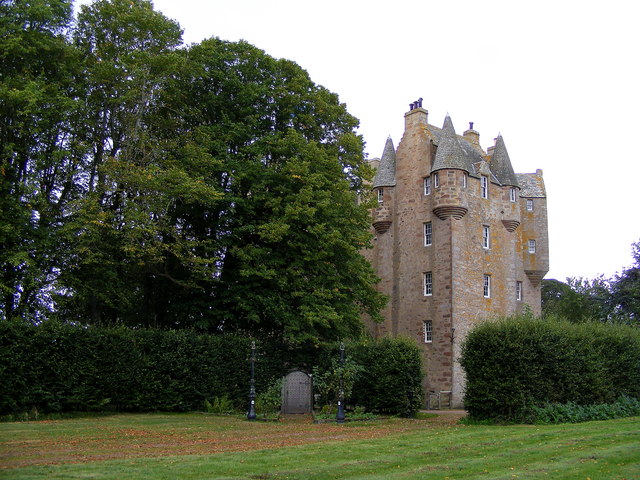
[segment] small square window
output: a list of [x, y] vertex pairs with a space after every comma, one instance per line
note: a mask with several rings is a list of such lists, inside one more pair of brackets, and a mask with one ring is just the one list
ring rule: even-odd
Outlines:
[[526, 210], [529, 211], [533, 211], [534, 207], [534, 204], [533, 199], [527, 199], [526, 202]]
[[379, 188], [377, 191], [377, 197], [378, 203], [383, 203], [384, 197], [384, 190], [383, 188]]
[[516, 202], [516, 188], [512, 188], [514, 187], [510, 188], [510, 201], [512, 202]]
[[521, 301], [522, 299], [522, 283], [521, 281], [517, 281], [516, 284], [516, 299], [517, 301]]
[[481, 176], [481, 197], [485, 199], [489, 198], [488, 197], [488, 177], [484, 176]]
[[424, 224], [424, 246], [428, 246], [432, 245], [432, 222], [428, 222]]
[[424, 195], [430, 195], [431, 191], [431, 177], [425, 177], [424, 180]]
[[536, 252], [536, 240], [529, 240], [528, 243], [528, 252], [531, 254], [535, 254]]
[[432, 343], [432, 321], [427, 321], [423, 322], [423, 333], [424, 343]]
[[491, 276], [486, 274], [484, 275], [483, 294], [485, 298], [490, 298], [491, 292]]
[[432, 274], [432, 272], [427, 272], [425, 273], [424, 274], [424, 296], [431, 296], [433, 291]]
[[490, 248], [490, 227], [486, 225], [483, 225], [482, 228], [483, 237], [482, 238], [482, 242], [483, 248], [488, 249]]

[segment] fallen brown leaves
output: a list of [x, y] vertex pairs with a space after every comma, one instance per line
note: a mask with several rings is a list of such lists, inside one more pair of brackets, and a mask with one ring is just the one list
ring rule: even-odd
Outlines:
[[202, 425], [181, 427], [179, 419], [167, 425], [152, 425], [148, 427], [123, 428], [120, 424], [110, 425], [108, 421], [97, 420], [91, 431], [79, 437], [66, 433], [43, 435], [43, 438], [16, 439], [0, 439], [0, 468], [14, 468], [35, 465], [90, 462], [115, 459], [206, 454], [279, 448], [298, 445], [378, 438], [401, 432], [456, 424], [462, 413], [446, 413], [426, 420], [411, 420], [395, 419], [340, 425], [334, 423], [314, 424], [308, 419], [289, 418], [279, 422], [250, 422], [240, 419], [224, 419], [224, 425], [220, 426], [221, 421], [211, 417], [203, 416]]

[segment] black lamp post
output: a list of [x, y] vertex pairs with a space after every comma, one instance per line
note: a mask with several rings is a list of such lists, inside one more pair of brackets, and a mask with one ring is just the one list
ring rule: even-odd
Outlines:
[[338, 407], [336, 418], [336, 423], [344, 423], [345, 419], [344, 402], [343, 374], [344, 364], [344, 355], [345, 347], [342, 342], [340, 345], [340, 377]]
[[251, 377], [250, 382], [249, 405], [249, 409], [247, 415], [247, 420], [251, 421], [256, 420], [255, 403], [256, 394], [255, 389], [254, 367], [255, 359], [255, 341], [252, 341], [251, 348]]

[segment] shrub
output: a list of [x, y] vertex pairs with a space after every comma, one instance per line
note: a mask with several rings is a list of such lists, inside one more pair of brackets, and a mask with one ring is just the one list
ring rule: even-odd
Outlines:
[[281, 408], [283, 378], [278, 378], [262, 392], [257, 395], [255, 407], [256, 412], [260, 415], [268, 416], [279, 412]]
[[367, 411], [412, 417], [422, 406], [423, 402], [422, 379], [423, 375], [420, 350], [413, 340], [405, 338], [390, 338], [386, 337], [379, 340], [366, 340], [352, 345], [354, 360], [365, 368], [363, 374], [358, 376], [353, 388], [352, 404], [365, 407]]
[[345, 401], [351, 397], [354, 384], [357, 380], [364, 369], [361, 365], [355, 362], [352, 357], [346, 357], [342, 366], [340, 360], [334, 357], [330, 359], [330, 364], [329, 368], [323, 368], [316, 366], [312, 369], [313, 386], [319, 397], [319, 404], [323, 406], [336, 404], [339, 397], [340, 385], [342, 385]]
[[580, 405], [573, 402], [569, 402], [564, 404], [556, 403], [549, 403], [542, 406], [532, 406], [530, 410], [524, 413], [527, 423], [546, 424], [569, 423], [575, 423], [598, 420], [605, 420], [633, 416], [640, 416], [640, 400], [631, 398], [626, 396], [621, 396], [616, 402], [607, 404], [602, 404]]
[[[191, 411], [201, 409], [205, 399], [227, 397], [234, 407], [240, 409], [246, 406], [249, 389], [249, 347], [251, 339], [235, 335], [202, 335], [189, 331], [134, 330], [123, 328], [82, 327], [48, 321], [36, 326], [19, 322], [3, 321], [0, 325], [0, 383], [3, 387], [0, 396], [0, 415], [15, 414], [36, 410], [44, 414], [56, 412], [111, 410], [126, 411]], [[284, 372], [281, 358], [276, 355], [259, 355], [256, 361], [256, 390], [261, 391]], [[270, 343], [258, 342], [258, 351], [274, 350]]]
[[[144, 329], [86, 327], [49, 321], [36, 326], [17, 321], [1, 321], [0, 329], [0, 415], [17, 415], [32, 411], [46, 414], [79, 411], [200, 411], [207, 400], [214, 410], [228, 410], [228, 402], [234, 410], [246, 409], [249, 392], [249, 372], [250, 338], [232, 334], [204, 335], [185, 330], [175, 331]], [[422, 405], [420, 351], [412, 341], [399, 339], [353, 341], [347, 345], [344, 377], [346, 390], [353, 384], [352, 405], [362, 405], [370, 411], [411, 416]], [[290, 346], [269, 338], [257, 341], [255, 377], [259, 413], [279, 407], [281, 387], [276, 383], [289, 368], [325, 365], [325, 371], [337, 371], [338, 348], [337, 344]], [[367, 365], [357, 379], [358, 365]], [[337, 376], [325, 379], [327, 384], [335, 383]], [[225, 399], [224, 406], [216, 405], [216, 399]], [[323, 381], [320, 368], [317, 381]]]
[[557, 320], [538, 320], [530, 318], [511, 318], [481, 324], [469, 334], [462, 347], [461, 363], [467, 375], [465, 406], [473, 418], [507, 420], [521, 419], [534, 408], [549, 404], [583, 405], [611, 403], [623, 395], [640, 399], [640, 332], [628, 326], [594, 323], [574, 324]]

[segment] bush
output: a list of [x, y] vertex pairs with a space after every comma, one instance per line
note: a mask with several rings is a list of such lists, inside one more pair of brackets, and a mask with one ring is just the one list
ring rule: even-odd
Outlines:
[[549, 404], [570, 404], [583, 405], [611, 403], [623, 395], [633, 398], [640, 398], [640, 331], [627, 326], [595, 323], [574, 324], [558, 320], [538, 320], [530, 318], [512, 318], [481, 324], [471, 332], [463, 344], [461, 362], [467, 377], [465, 406], [472, 418], [506, 420], [521, 419], [534, 408]]
[[525, 412], [526, 423], [544, 424], [575, 423], [598, 420], [604, 420], [634, 416], [640, 416], [640, 400], [622, 396], [615, 403], [605, 404], [579, 405], [573, 402], [569, 402], [565, 404], [553, 403], [549, 403], [539, 407], [534, 405], [529, 411]]
[[[206, 400], [213, 410], [244, 410], [248, 405], [250, 338], [232, 334], [204, 335], [185, 330], [175, 331], [144, 329], [85, 327], [48, 321], [36, 326], [22, 322], [2, 321], [0, 325], [0, 415], [18, 415], [32, 411], [46, 414], [79, 411], [201, 411]], [[420, 352], [412, 341], [400, 339], [366, 340], [346, 344], [346, 389], [353, 385], [352, 405], [361, 405], [370, 411], [411, 416], [422, 404]], [[308, 368], [316, 364], [326, 368], [317, 370], [320, 383], [324, 372], [337, 371], [338, 348], [337, 344], [290, 346], [268, 338], [257, 341], [255, 373], [258, 415], [279, 408], [281, 388], [278, 382], [291, 367]], [[334, 383], [337, 377], [327, 374], [326, 384]], [[335, 385], [325, 392], [332, 396], [335, 392]], [[367, 366], [358, 377], [359, 365]]]
[[[123, 328], [80, 327], [48, 321], [37, 326], [4, 320], [0, 325], [0, 383], [3, 387], [0, 396], [0, 415], [16, 414], [36, 410], [44, 414], [56, 412], [112, 410], [123, 411], [191, 411], [201, 409], [206, 399], [227, 398], [236, 410], [246, 407], [249, 389], [249, 370], [250, 338], [233, 335], [201, 335], [190, 331], [134, 330]], [[260, 354], [256, 361], [256, 389], [260, 392], [283, 373], [283, 362], [279, 356]], [[275, 350], [272, 343], [258, 342], [258, 353]]]
[[422, 407], [423, 401], [422, 379], [423, 375], [420, 350], [413, 340], [403, 338], [385, 338], [378, 340], [367, 340], [351, 345], [354, 359], [357, 363], [364, 366], [364, 372], [358, 376], [353, 387], [351, 404], [364, 407], [370, 412], [383, 413], [411, 417]]

